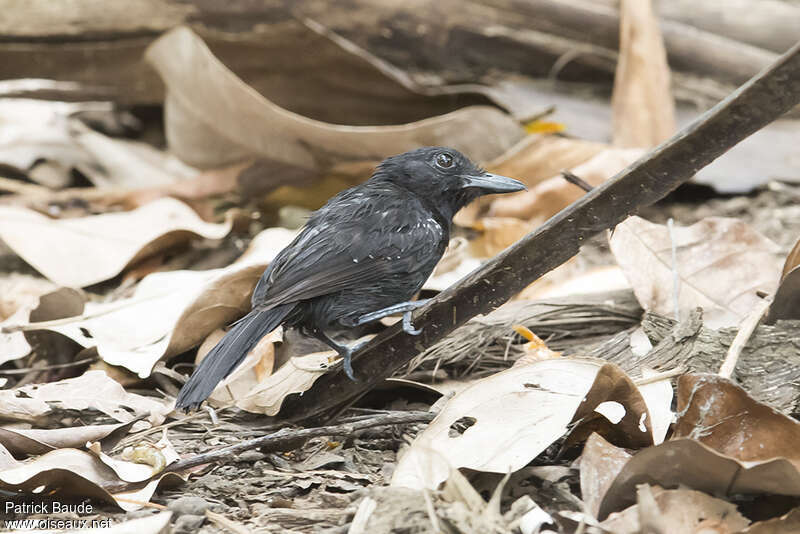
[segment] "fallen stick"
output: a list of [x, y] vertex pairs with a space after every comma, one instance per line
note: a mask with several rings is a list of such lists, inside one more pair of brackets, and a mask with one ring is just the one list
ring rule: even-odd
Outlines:
[[[375, 427], [415, 423], [428, 423], [434, 418], [435, 413], [422, 411], [405, 412], [382, 414], [350, 422], [318, 427], [295, 429], [287, 428], [262, 436], [242, 441], [233, 445], [212, 450], [185, 458], [169, 465], [150, 479], [159, 478], [168, 473], [178, 473], [197, 466], [213, 463], [219, 463], [232, 460], [242, 452], [258, 448], [265, 452], [274, 452], [290, 450], [296, 447], [298, 443], [315, 437], [328, 436], [351, 436], [357, 432]], [[102, 485], [105, 490], [111, 493], [126, 491], [143, 485], [150, 480], [134, 483], [119, 481], [110, 482]]]
[[309, 391], [288, 397], [279, 416], [289, 420], [302, 420], [340, 409], [389, 376], [415, 356], [476, 315], [488, 312], [502, 304], [533, 281], [575, 255], [584, 241], [604, 230], [613, 227], [638, 208], [654, 203], [739, 142], [779, 117], [800, 102], [800, 42], [768, 68], [743, 85], [709, 111], [638, 161], [557, 214], [541, 226], [455, 285], [447, 289], [414, 314], [414, 326], [423, 330], [419, 336], [407, 335], [398, 324], [384, 331], [354, 355], [353, 364], [358, 382], [350, 381], [341, 371], [322, 376]]

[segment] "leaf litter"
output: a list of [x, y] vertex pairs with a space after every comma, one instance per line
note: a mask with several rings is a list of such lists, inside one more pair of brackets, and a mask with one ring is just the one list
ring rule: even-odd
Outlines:
[[[176, 495], [168, 483], [184, 483], [177, 491], [201, 494], [239, 521], [206, 512], [217, 528], [240, 529], [268, 525], [301, 531], [350, 522], [349, 532], [387, 532], [396, 525], [471, 532], [483, 529], [504, 532], [794, 532], [798, 522], [795, 498], [800, 497], [795, 412], [784, 413], [757, 401], [734, 380], [671, 368], [623, 370], [589, 355], [612, 359], [626, 355], [643, 315], [627, 286], [648, 313], [684, 319], [703, 307], [705, 327], [738, 326], [766, 294], [776, 293], [768, 323], [794, 317], [796, 245], [780, 274], [780, 263], [799, 233], [785, 204], [771, 223], [745, 224], [744, 198], [725, 200], [738, 219], [686, 217], [668, 226], [634, 217], [617, 226], [609, 240], [612, 257], [599, 239], [589, 243], [557, 281], [530, 287], [517, 301], [472, 321], [399, 374], [418, 388], [387, 387], [321, 424], [359, 420], [377, 414], [429, 409], [437, 414], [433, 422], [314, 438], [276, 450], [251, 450], [214, 467], [202, 465], [181, 471], [190, 481], [163, 471], [183, 459], [266, 432], [251, 421], [282, 425], [279, 409], [288, 396], [301, 395], [337, 364], [336, 354], [277, 331], [266, 337], [211, 397], [216, 410], [183, 417], [171, 409], [186, 363], [201, 358], [227, 325], [248, 309], [253, 284], [272, 258], [295, 234], [257, 211], [288, 203], [314, 208], [339, 188], [363, 180], [380, 158], [422, 144], [447, 144], [466, 151], [494, 172], [523, 179], [530, 191], [474, 203], [457, 215], [454, 241], [424, 291], [440, 292], [585, 193], [559, 175], [567, 169], [597, 187], [674, 131], [674, 108], [664, 47], [649, 3], [622, 2], [621, 51], [613, 98], [614, 146], [563, 135], [570, 127], [541, 118], [524, 128], [515, 115], [487, 106], [472, 106], [403, 124], [371, 126], [360, 117], [350, 126], [303, 116], [247, 85], [189, 27], [174, 28], [152, 44], [146, 56], [167, 85], [165, 128], [169, 151], [93, 130], [77, 118], [86, 110], [117, 121], [120, 115], [109, 103], [67, 103], [3, 99], [0, 114], [8, 136], [0, 140], [0, 162], [33, 183], [2, 182], [11, 192], [0, 205], [1, 259], [21, 258], [47, 279], [28, 274], [0, 275], [0, 371], [7, 388], [0, 391], [0, 486], [21, 495], [88, 496], [122, 511], [157, 506]], [[152, 272], [137, 263], [193, 239], [225, 240], [241, 250], [254, 236], [244, 256], [220, 267]], [[431, 95], [385, 61], [311, 21], [317, 33], [406, 90]], [[161, 513], [120, 523], [117, 527], [157, 532], [167, 529], [173, 513]], [[73, 364], [95, 353], [109, 373]], [[231, 200], [248, 210], [219, 223]], [[771, 195], [800, 195], [788, 186], [772, 186]], [[121, 386], [117, 366], [136, 373]], [[695, 342], [686, 358], [703, 357], [703, 346]], [[171, 439], [152, 440], [163, 427], [170, 427]], [[74, 188], [76, 172], [92, 186]], [[751, 499], [770, 504], [754, 514]], [[656, 339], [641, 352], [660, 350]], [[680, 338], [680, 321], [669, 334]], [[477, 92], [497, 96], [496, 87]]]

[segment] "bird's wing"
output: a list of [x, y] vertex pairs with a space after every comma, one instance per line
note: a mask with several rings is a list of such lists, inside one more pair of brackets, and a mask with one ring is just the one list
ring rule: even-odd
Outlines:
[[368, 213], [344, 220], [340, 219], [327, 222], [325, 217], [321, 217], [313, 224], [309, 223], [292, 244], [282, 251], [259, 281], [253, 296], [253, 305], [267, 308], [290, 302], [294, 302], [359, 287], [395, 276], [402, 276], [425, 269], [431, 269], [443, 251], [444, 230], [433, 219], [421, 218], [407, 207]]

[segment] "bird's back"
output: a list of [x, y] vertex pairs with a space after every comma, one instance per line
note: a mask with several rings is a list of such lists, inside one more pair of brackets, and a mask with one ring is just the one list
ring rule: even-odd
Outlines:
[[356, 314], [362, 314], [409, 299], [417, 292], [430, 274], [446, 248], [449, 235], [449, 227], [414, 194], [394, 184], [381, 182], [368, 182], [338, 194], [313, 215], [299, 235], [275, 260], [259, 282], [253, 297], [253, 306], [268, 308], [289, 302], [316, 301], [314, 314], [336, 320]]

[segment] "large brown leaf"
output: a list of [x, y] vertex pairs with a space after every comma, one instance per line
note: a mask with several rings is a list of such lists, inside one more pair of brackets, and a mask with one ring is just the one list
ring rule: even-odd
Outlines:
[[739, 513], [734, 504], [712, 497], [701, 492], [684, 489], [664, 490], [660, 488], [642, 485], [637, 488], [637, 504], [611, 516], [602, 523], [601, 527], [615, 534], [666, 533], [677, 534], [732, 534], [747, 526], [750, 522]]
[[675, 426], [674, 437], [679, 438], [689, 438], [694, 439], [730, 457], [743, 462], [757, 462], [780, 458], [790, 461], [800, 470], [800, 450], [796, 447], [800, 440], [800, 423], [768, 406], [753, 399], [743, 389], [726, 378], [709, 374], [685, 374], [678, 379], [677, 410], [679, 416]]
[[614, 145], [622, 147], [652, 147], [671, 136], [675, 129], [675, 112], [670, 83], [670, 72], [657, 17], [654, 13], [651, 0], [621, 0], [620, 5], [620, 53], [616, 70], [612, 103], [614, 126]]
[[513, 118], [495, 108], [476, 106], [407, 124], [392, 126], [351, 126], [331, 124], [305, 117], [276, 105], [247, 85], [217, 59], [199, 37], [186, 27], [179, 27], [167, 33], [149, 47], [145, 57], [158, 71], [167, 86], [166, 111], [166, 131], [171, 150], [187, 163], [204, 168], [221, 166], [253, 156], [265, 158], [286, 166], [317, 172], [337, 163], [363, 160], [374, 161], [424, 145], [448, 145], [460, 150], [479, 161], [487, 161], [501, 154], [523, 136], [523, 131]]

